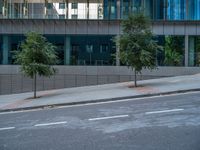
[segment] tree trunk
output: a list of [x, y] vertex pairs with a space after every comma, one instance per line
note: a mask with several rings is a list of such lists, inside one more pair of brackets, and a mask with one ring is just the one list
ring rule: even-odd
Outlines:
[[137, 73], [136, 69], [134, 70], [135, 76], [135, 81], [134, 79], [135, 83], [135, 87], [137, 87]]
[[34, 78], [34, 98], [38, 97], [36, 95], [36, 88], [37, 82], [36, 84], [37, 80], [36, 77], [37, 75], [35, 73]]

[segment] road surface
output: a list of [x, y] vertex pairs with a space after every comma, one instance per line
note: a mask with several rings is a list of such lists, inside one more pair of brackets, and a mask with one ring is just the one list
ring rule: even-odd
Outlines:
[[10, 113], [0, 113], [0, 150], [200, 150], [200, 92], [192, 92], [194, 93], [177, 94], [166, 96], [159, 96], [148, 98], [139, 98], [135, 100], [124, 100], [116, 102], [110, 102], [94, 104], [83, 105], [63, 107], [51, 109], [29, 111], [25, 111]]

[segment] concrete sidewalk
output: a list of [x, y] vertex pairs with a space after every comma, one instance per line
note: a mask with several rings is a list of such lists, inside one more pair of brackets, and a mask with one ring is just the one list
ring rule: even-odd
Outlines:
[[73, 88], [69, 88], [56, 90], [44, 91], [39, 92], [36, 94], [40, 97], [36, 99], [32, 99], [33, 93], [27, 93], [7, 95], [0, 95], [0, 112], [20, 110], [38, 108], [49, 107], [65, 105], [80, 104], [87, 103], [91, 103], [103, 101], [116, 100], [148, 96], [164, 94], [171, 93], [191, 91], [200, 90], [200, 74], [195, 74], [197, 75], [183, 76], [171, 77], [167, 78], [155, 79], [139, 81], [138, 82], [139, 87], [135, 88], [134, 86], [134, 82], [128, 82], [111, 84], [103, 85], [92, 86]]

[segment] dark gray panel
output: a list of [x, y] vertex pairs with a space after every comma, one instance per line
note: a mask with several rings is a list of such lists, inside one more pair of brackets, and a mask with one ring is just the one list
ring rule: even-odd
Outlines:
[[130, 81], [130, 76], [126, 75], [128, 76], [122, 75], [124, 76], [120, 76], [120, 82], [125, 82]]
[[97, 85], [98, 84], [97, 80], [98, 76], [93, 75], [92, 77], [92, 75], [88, 75], [87, 78], [87, 85]]
[[11, 75], [1, 75], [0, 77], [1, 83], [0, 88], [1, 88], [0, 92], [1, 90], [1, 94], [10, 94], [12, 90], [11, 91], [12, 85], [11, 81], [12, 81]]
[[108, 83], [108, 77], [106, 76], [101, 75], [99, 76], [98, 77], [98, 84], [104, 84]]
[[22, 75], [14, 74], [16, 75], [12, 75], [12, 93], [18, 93], [22, 91]]
[[77, 75], [76, 82], [76, 86], [86, 86], [87, 85], [86, 80], [86, 76], [82, 75]]

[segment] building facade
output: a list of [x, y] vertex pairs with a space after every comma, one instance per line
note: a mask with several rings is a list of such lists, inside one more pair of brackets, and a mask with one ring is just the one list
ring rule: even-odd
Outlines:
[[152, 21], [152, 30], [158, 43], [163, 46], [164, 50], [156, 52], [158, 66], [195, 67], [199, 67], [200, 63], [200, 0], [0, 0], [0, 67], [6, 65], [13, 65], [14, 62], [13, 51], [18, 50], [20, 42], [24, 40], [24, 34], [30, 31], [35, 31], [42, 34], [51, 42], [57, 46], [57, 50], [60, 61], [59, 62], [60, 66], [66, 65], [81, 66], [120, 66], [119, 59], [114, 56], [118, 49], [113, 41], [113, 37], [122, 33], [122, 30], [120, 24], [122, 19], [126, 19], [129, 14], [133, 13], [144, 12], [146, 16], [150, 17]]
[[29, 31], [37, 31], [45, 35], [49, 41], [56, 45], [60, 61], [60, 65], [116, 65], [116, 60], [113, 56], [117, 49], [112, 40], [113, 37], [121, 33], [120, 22], [121, 20], [126, 18], [131, 13], [143, 12], [152, 19], [153, 32], [157, 35], [157, 42], [164, 47], [164, 51], [160, 52], [157, 52], [157, 62], [159, 66], [198, 66], [199, 64], [200, 39], [199, 35], [200, 9], [200, 0], [0, 0], [0, 64], [14, 64], [13, 51], [18, 49], [19, 43], [24, 40], [24, 34]]

